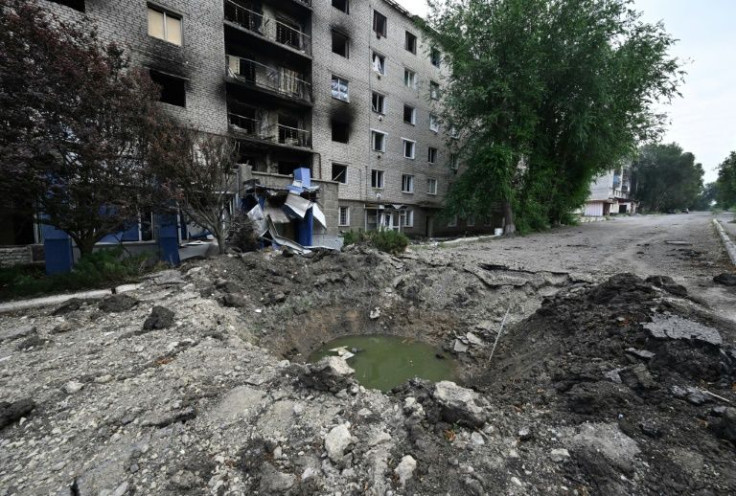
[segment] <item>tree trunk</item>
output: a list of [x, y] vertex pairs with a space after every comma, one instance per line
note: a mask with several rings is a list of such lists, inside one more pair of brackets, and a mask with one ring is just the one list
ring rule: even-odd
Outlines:
[[96, 243], [96, 239], [92, 238], [73, 238], [80, 252], [80, 258], [84, 258], [92, 254]]
[[516, 230], [514, 222], [513, 210], [512, 207], [511, 202], [507, 201], [503, 203], [504, 225], [504, 234], [509, 235], [514, 234]]

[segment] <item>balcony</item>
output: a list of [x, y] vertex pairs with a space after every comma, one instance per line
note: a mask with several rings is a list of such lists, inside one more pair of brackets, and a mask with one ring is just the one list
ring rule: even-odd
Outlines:
[[[225, 20], [261, 37], [311, 57], [311, 38], [300, 30], [297, 26], [292, 26], [278, 20], [269, 18], [258, 12], [246, 8], [230, 0], [225, 0]], [[298, 3], [309, 5], [303, 1]]]
[[311, 104], [311, 84], [299, 77], [298, 72], [282, 67], [271, 67], [250, 59], [227, 55], [227, 76], [239, 82], [273, 92], [286, 97], [301, 100]]
[[307, 130], [288, 126], [281, 124], [267, 126], [263, 120], [231, 112], [228, 112], [228, 119], [231, 131], [240, 136], [260, 141], [274, 143], [294, 147], [307, 148], [311, 148], [311, 133]]

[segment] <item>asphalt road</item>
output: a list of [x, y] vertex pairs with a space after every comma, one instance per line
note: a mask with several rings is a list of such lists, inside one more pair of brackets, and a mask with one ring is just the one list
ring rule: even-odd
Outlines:
[[736, 290], [715, 284], [712, 279], [716, 275], [736, 269], [731, 264], [712, 223], [713, 216], [709, 213], [696, 212], [690, 214], [626, 216], [606, 221], [561, 228], [531, 235], [475, 242], [443, 249], [441, 256], [448, 256], [461, 263], [481, 262], [507, 265], [513, 268], [537, 271], [559, 271], [591, 274], [597, 281], [621, 272], [631, 272], [643, 277], [654, 275], [668, 275], [723, 316], [736, 321]]

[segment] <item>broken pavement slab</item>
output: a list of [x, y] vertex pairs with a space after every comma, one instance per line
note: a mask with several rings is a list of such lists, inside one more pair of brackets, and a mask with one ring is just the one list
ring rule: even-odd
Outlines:
[[721, 346], [723, 343], [720, 333], [715, 329], [676, 315], [668, 315], [662, 316], [656, 313], [652, 318], [652, 322], [644, 323], [643, 326], [649, 333], [653, 337], [657, 339], [693, 340], [717, 346]]

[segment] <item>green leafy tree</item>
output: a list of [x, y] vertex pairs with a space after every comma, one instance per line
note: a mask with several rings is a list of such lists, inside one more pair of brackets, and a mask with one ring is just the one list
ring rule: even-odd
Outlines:
[[729, 208], [736, 205], [736, 152], [731, 152], [728, 158], [721, 163], [719, 167], [719, 172], [717, 182], [717, 200], [720, 207]]
[[89, 255], [97, 241], [109, 234], [117, 232], [136, 220], [141, 209], [160, 197], [146, 161], [150, 143], [158, 141], [159, 125], [166, 120], [157, 104], [158, 90], [146, 75], [131, 68], [121, 47], [114, 44], [102, 44], [90, 23], [78, 23], [60, 19], [30, 0], [0, 0], [0, 201], [11, 207], [27, 205], [43, 213], [39, 220], [65, 231], [74, 239], [83, 257]]
[[697, 199], [694, 206], [694, 210], [698, 210], [702, 211], [709, 210], [716, 201], [717, 203], [718, 193], [718, 186], [717, 182], [712, 182], [704, 185], [703, 189]]
[[448, 194], [447, 211], [460, 215], [485, 215], [499, 203], [504, 206], [507, 233], [513, 231], [517, 222], [522, 229], [534, 229], [565, 220], [570, 211], [584, 202], [592, 177], [617, 165], [623, 157], [633, 154], [638, 143], [657, 134], [663, 119], [651, 109], [655, 102], [675, 96], [682, 76], [677, 60], [667, 56], [673, 40], [660, 26], [643, 23], [629, 0], [430, 0], [429, 36], [446, 52], [451, 74], [444, 90], [445, 120], [462, 130], [457, 144], [464, 167]]
[[695, 162], [695, 158], [692, 153], [686, 152], [676, 143], [669, 144], [653, 144], [642, 147], [633, 167], [634, 181], [634, 198], [641, 202], [642, 208], [648, 211], [666, 212], [676, 210], [690, 209], [695, 206], [703, 187], [703, 179], [704, 172], [701, 164]]

